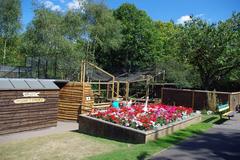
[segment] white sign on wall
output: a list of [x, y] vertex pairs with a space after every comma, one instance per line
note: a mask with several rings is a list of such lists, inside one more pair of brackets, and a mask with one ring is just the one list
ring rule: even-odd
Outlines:
[[88, 101], [91, 100], [91, 97], [87, 96], [89, 97], [86, 97], [87, 102]]
[[15, 104], [19, 104], [32, 103], [42, 103], [46, 101], [46, 99], [44, 98], [23, 98], [19, 99], [15, 99], [14, 102]]
[[40, 92], [23, 92], [23, 97], [39, 97]]

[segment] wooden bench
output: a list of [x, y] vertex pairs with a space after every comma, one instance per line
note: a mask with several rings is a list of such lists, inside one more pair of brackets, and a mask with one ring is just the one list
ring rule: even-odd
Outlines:
[[230, 111], [230, 107], [229, 107], [228, 103], [225, 104], [217, 105], [217, 112], [219, 113], [221, 120], [223, 116], [226, 117], [228, 117], [228, 119], [231, 119], [229, 118], [234, 116], [234, 112], [232, 111]]

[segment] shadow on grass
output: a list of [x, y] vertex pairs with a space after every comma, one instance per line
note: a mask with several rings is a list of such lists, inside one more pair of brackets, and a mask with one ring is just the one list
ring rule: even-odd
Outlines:
[[213, 122], [213, 121], [218, 119], [218, 117], [211, 117], [203, 121], [203, 123], [208, 123]]
[[141, 153], [137, 156], [137, 160], [144, 160], [147, 156], [151, 155], [147, 152], [143, 152]]
[[214, 122], [214, 124], [219, 125], [220, 125], [228, 120], [229, 119], [225, 119], [223, 118], [221, 119], [220, 119]]

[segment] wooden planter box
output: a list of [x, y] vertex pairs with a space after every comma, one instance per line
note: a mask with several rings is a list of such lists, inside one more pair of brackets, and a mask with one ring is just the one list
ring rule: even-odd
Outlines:
[[146, 131], [144, 131], [123, 126], [92, 117], [85, 115], [79, 115], [79, 132], [96, 136], [109, 138], [111, 139], [134, 143], [145, 143], [152, 140], [155, 140], [161, 137], [171, 134], [176, 131], [182, 129], [183, 129], [192, 124], [193, 124], [197, 123], [201, 121], [201, 115], [195, 115], [185, 120], [180, 121], [161, 127], [157, 129]]

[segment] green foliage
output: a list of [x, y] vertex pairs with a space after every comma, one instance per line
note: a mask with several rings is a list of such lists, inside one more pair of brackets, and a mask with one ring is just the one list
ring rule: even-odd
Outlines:
[[63, 20], [61, 15], [59, 14], [61, 13], [54, 12], [44, 8], [39, 8], [35, 10], [35, 16], [32, 22], [28, 27], [26, 33], [27, 46], [32, 48], [30, 49], [32, 55], [45, 56], [54, 56], [60, 54], [65, 47], [64, 46], [65, 40], [63, 36], [62, 24]]
[[[50, 61], [50, 65], [55, 66], [58, 70], [58, 77], [77, 80], [79, 72], [79, 63], [83, 59], [97, 63], [101, 67], [114, 74], [139, 71], [146, 69], [152, 68], [157, 71], [166, 70], [166, 81], [176, 83], [181, 87], [200, 87], [206, 89], [217, 89], [224, 84], [224, 86], [239, 86], [240, 74], [239, 70], [240, 62], [240, 13], [236, 12], [228, 19], [215, 24], [211, 24], [199, 18], [194, 18], [183, 25], [177, 25], [172, 22], [153, 21], [144, 11], [138, 9], [132, 4], [125, 3], [115, 10], [110, 10], [103, 2], [87, 1], [82, 9], [69, 10], [65, 12], [53, 11], [44, 7], [41, 3], [35, 3], [35, 16], [25, 31], [20, 36], [19, 31], [21, 27], [20, 22], [21, 15], [20, 0], [0, 0], [0, 60], [3, 64], [16, 66], [17, 65], [23, 65], [25, 57], [41, 57]], [[55, 73], [48, 73], [52, 75]]]
[[15, 37], [18, 32], [20, 28], [21, 6], [20, 1], [21, 0], [0, 0], [0, 36], [7, 39], [12, 39], [10, 38]]
[[[82, 21], [77, 13], [69, 12], [64, 16], [59, 12], [51, 11], [48, 9], [40, 7], [35, 10], [35, 16], [33, 20], [29, 26], [28, 26], [27, 30], [24, 34], [24, 38], [23, 49], [25, 53], [29, 56], [46, 57], [50, 59], [55, 59], [50, 63], [53, 63], [58, 70], [59, 71], [57, 76], [63, 78], [67, 78], [74, 76], [68, 73], [74, 74], [75, 78], [78, 73], [77, 73], [81, 59], [83, 59], [84, 55], [82, 49], [82, 44], [80, 40], [81, 36], [81, 32], [80, 25]], [[69, 29], [67, 28], [70, 26], [74, 26]], [[79, 19], [79, 21], [75, 21]]]
[[165, 76], [166, 81], [171, 83], [175, 83], [180, 87], [185, 87], [189, 88], [196, 87], [200, 87], [201, 81], [200, 83], [199, 76], [199, 75], [194, 69], [191, 65], [185, 63], [181, 63], [179, 58], [171, 56], [165, 56], [160, 59], [157, 66], [166, 72], [166, 78]]
[[198, 18], [194, 18], [183, 26], [183, 30], [179, 35], [181, 47], [181, 52], [183, 60], [186, 60], [196, 68], [200, 75], [204, 90], [205, 89], [212, 89], [213, 83], [224, 78], [226, 75], [240, 66], [240, 53], [239, 55], [240, 47], [240, 31], [239, 27], [240, 19], [240, 13], [236, 13], [238, 14], [233, 14], [233, 16], [225, 22], [220, 22], [217, 24], [209, 24], [205, 21]]
[[21, 27], [20, 23], [21, 13], [21, 7], [20, 0], [0, 0], [0, 51], [0, 60], [4, 66], [4, 64], [7, 64], [15, 65], [20, 64], [17, 62], [22, 60], [22, 56], [19, 51], [19, 47], [18, 46], [20, 41], [18, 37], [18, 33]]
[[198, 74], [195, 72], [192, 66], [184, 61], [181, 61], [179, 57], [180, 52], [179, 51], [180, 45], [178, 41], [177, 36], [181, 30], [181, 28], [173, 23], [174, 22], [170, 22], [164, 23], [160, 21], [156, 21], [158, 22], [155, 22], [155, 27], [157, 31], [157, 41], [155, 42], [157, 47], [156, 46], [156, 51], [154, 55], [155, 67], [159, 70], [165, 70], [166, 76], [165, 78], [167, 82], [175, 83], [180, 87], [188, 87], [186, 88], [194, 87], [198, 87], [200, 83], [199, 82], [198, 78], [199, 78]]
[[155, 27], [157, 31], [157, 39], [156, 43], [158, 54], [156, 57], [156, 58], [160, 59], [164, 56], [177, 56], [177, 55], [179, 52], [179, 46], [180, 48], [178, 41], [177, 36], [180, 31], [181, 28], [173, 23], [174, 22], [168, 22], [164, 23], [160, 21], [156, 21], [158, 22], [155, 22]]
[[[120, 46], [122, 41], [121, 28], [121, 23], [113, 17], [113, 12], [110, 10], [103, 4], [102, 3], [98, 4], [89, 3], [86, 5], [85, 12], [85, 18], [88, 31], [87, 33], [88, 37], [89, 38], [87, 42], [88, 48], [88, 53], [90, 56], [95, 56], [95, 59], [97, 63], [104, 67], [104, 68], [113, 66], [112, 60], [116, 56], [114, 51], [118, 50]], [[91, 60], [91, 57], [87, 58]]]
[[82, 41], [82, 37], [84, 33], [85, 29], [84, 31], [85, 22], [83, 20], [83, 14], [78, 10], [73, 10], [75, 11], [69, 10], [63, 18], [64, 18], [63, 23], [63, 31], [68, 40], [72, 41], [73, 43], [76, 42], [80, 42]]
[[123, 41], [121, 48], [118, 52], [118, 60], [120, 65], [123, 72], [130, 72], [154, 65], [154, 57], [153, 55], [155, 51], [155, 43], [156, 37], [154, 23], [146, 13], [145, 11], [139, 10], [132, 4], [124, 4], [114, 11], [114, 15], [117, 19], [121, 21], [122, 25], [122, 29]]

